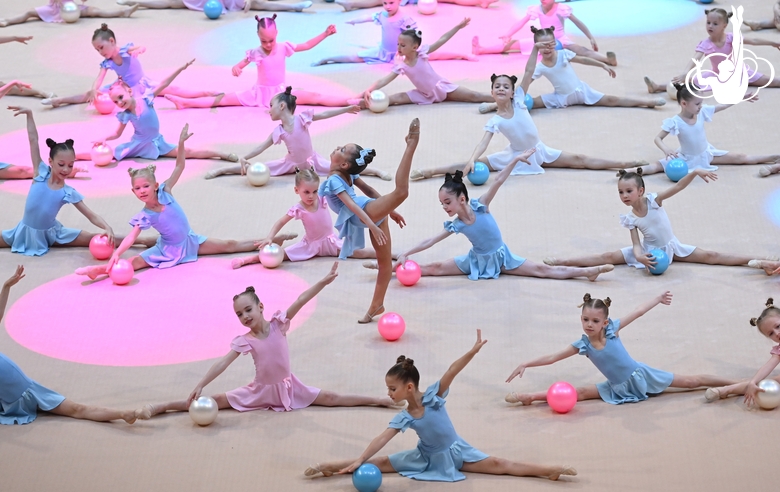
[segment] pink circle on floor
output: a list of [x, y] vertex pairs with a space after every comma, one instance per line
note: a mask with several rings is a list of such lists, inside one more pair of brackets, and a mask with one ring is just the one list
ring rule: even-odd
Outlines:
[[[228, 352], [232, 338], [248, 331], [239, 322], [232, 308], [232, 297], [252, 284], [265, 307], [265, 316], [268, 320], [276, 310], [286, 310], [309, 285], [302, 279], [282, 269], [268, 271], [259, 265], [251, 265], [233, 271], [229, 259], [202, 258], [195, 262], [164, 270], [150, 269], [139, 272], [130, 284], [118, 287], [109, 280], [90, 281], [82, 276], [70, 275], [47, 283], [26, 294], [13, 305], [6, 317], [6, 329], [14, 340], [28, 349], [53, 358], [80, 363], [110, 366], [149, 366], [184, 363], [220, 357]], [[304, 306], [292, 320], [291, 331], [305, 321], [316, 308], [316, 298]]]

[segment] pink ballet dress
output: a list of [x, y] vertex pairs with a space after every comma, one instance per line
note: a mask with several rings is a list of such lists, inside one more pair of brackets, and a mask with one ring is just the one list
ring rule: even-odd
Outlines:
[[318, 196], [318, 209], [314, 212], [309, 212], [299, 203], [289, 209], [287, 215], [303, 222], [305, 234], [301, 241], [284, 249], [290, 261], [304, 261], [316, 256], [338, 257], [342, 246], [342, 241], [336, 236], [326, 197]]
[[272, 98], [285, 90], [284, 86], [286, 75], [286, 58], [292, 56], [295, 52], [295, 45], [289, 42], [277, 44], [271, 54], [265, 54], [261, 47], [246, 51], [245, 61], [256, 63], [257, 69], [257, 82], [250, 90], [236, 93], [238, 100], [244, 106], [269, 108]]
[[[243, 11], [245, 4], [245, 0], [218, 0], [223, 5], [224, 11]], [[203, 11], [204, 7], [208, 0], [184, 0], [184, 4], [189, 10]]]
[[385, 10], [374, 14], [372, 17], [374, 23], [380, 25], [382, 29], [382, 38], [381, 42], [378, 46], [364, 50], [358, 52], [358, 56], [363, 59], [366, 63], [391, 63], [394, 59], [397, 49], [398, 36], [405, 30], [413, 29], [417, 29], [417, 24], [411, 17], [402, 15], [396, 16], [391, 20]]
[[[48, 5], [35, 8], [36, 13], [43, 22], [52, 23], [60, 23], [64, 22], [60, 14], [61, 8], [61, 4], [66, 0], [50, 0]], [[82, 4], [77, 4], [81, 12], [85, 11], [89, 6]]]
[[276, 411], [287, 411], [309, 407], [320, 393], [320, 389], [305, 385], [291, 373], [289, 351], [286, 336], [291, 321], [286, 317], [286, 312], [278, 311], [272, 317], [268, 336], [261, 340], [249, 333], [234, 338], [230, 348], [239, 353], [252, 355], [256, 369], [255, 379], [249, 385], [227, 392], [226, 396], [231, 407], [241, 412], [262, 409], [270, 409]]
[[531, 20], [538, 20], [541, 28], [547, 28], [554, 27], [554, 36], [565, 47], [574, 43], [566, 34], [564, 28], [564, 23], [565, 19], [570, 17], [572, 13], [571, 7], [557, 3], [549, 12], [545, 14], [540, 5], [532, 5], [528, 7], [526, 14]]
[[284, 158], [264, 163], [269, 168], [271, 176], [278, 176], [293, 173], [296, 167], [303, 168], [313, 167], [318, 175], [327, 175], [330, 168], [330, 162], [314, 151], [308, 129], [313, 120], [313, 110], [307, 110], [294, 117], [293, 129], [292, 133], [288, 133], [281, 124], [272, 132], [272, 142], [276, 145], [283, 141], [287, 145], [288, 153]]
[[[705, 56], [716, 53], [723, 54], [722, 58], [717, 56], [710, 58], [712, 75], [711, 73], [703, 74], [704, 78], [719, 76], [719, 69], [718, 64], [727, 59], [733, 50], [733, 33], [727, 33], [723, 46], [719, 47], [708, 38], [699, 43], [695, 51], [704, 53]], [[749, 82], [754, 84], [763, 74], [748, 68]]]
[[444, 101], [449, 93], [454, 91], [459, 87], [436, 73], [431, 66], [428, 60], [428, 45], [421, 45], [417, 50], [418, 58], [414, 66], [407, 65], [403, 56], [397, 57], [392, 71], [397, 74], [406, 75], [416, 88], [416, 89], [406, 93], [414, 104], [430, 104]]

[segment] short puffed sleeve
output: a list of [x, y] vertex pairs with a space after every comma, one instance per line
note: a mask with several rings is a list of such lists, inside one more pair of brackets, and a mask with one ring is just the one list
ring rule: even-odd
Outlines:
[[659, 209], [662, 207], [657, 203], [657, 198], [658, 194], [656, 193], [650, 193], [646, 195], [646, 196], [648, 203], [648, 208], [651, 209]]
[[405, 70], [407, 66], [404, 62], [404, 56], [396, 56], [394, 59], [394, 64], [392, 68], [392, 72], [401, 75], [405, 75]]
[[157, 192], [158, 200], [162, 205], [169, 205], [175, 201], [172, 195], [166, 190], [167, 186], [167, 183], [163, 182], [159, 187]]
[[586, 335], [582, 335], [581, 339], [571, 344], [574, 347], [578, 349], [578, 355], [587, 355], [587, 348], [589, 344], [589, 341]]
[[578, 55], [576, 53], [572, 51], [567, 49], [563, 49], [563, 50], [558, 51], [560, 57], [562, 55], [564, 60], [568, 62], [572, 59]]
[[304, 210], [300, 204], [300, 203], [293, 205], [287, 212], [287, 215], [295, 219], [300, 220], [302, 219], [302, 216], [304, 212]]
[[286, 134], [286, 132], [284, 129], [282, 123], [275, 128], [274, 129], [271, 136], [273, 144], [278, 145], [282, 140], [282, 136]]
[[473, 199], [473, 197], [470, 201], [470, 205], [473, 211], [477, 213], [488, 213], [488, 207], [478, 199]]
[[532, 5], [527, 8], [526, 15], [532, 20], [537, 20], [541, 14], [540, 6], [538, 5]]
[[321, 185], [319, 189], [319, 194], [324, 196], [327, 195], [336, 195], [342, 192], [347, 191], [348, 186], [346, 182], [340, 176], [336, 175], [332, 175], [325, 180]]
[[152, 227], [152, 224], [147, 214], [143, 211], [141, 211], [132, 218], [129, 222], [130, 225], [134, 227], [138, 227], [142, 230], [146, 230]]
[[273, 328], [275, 326], [284, 336], [290, 328], [290, 321], [287, 317], [286, 311], [277, 310], [273, 315], [270, 321]]
[[426, 389], [422, 398], [422, 402], [424, 406], [429, 407], [436, 409], [440, 407], [445, 404], [445, 399], [449, 392], [449, 387], [442, 396], [437, 396], [440, 389], [440, 381], [437, 381]]
[[251, 346], [249, 342], [243, 334], [234, 338], [231, 342], [231, 350], [245, 355], [251, 351]]
[[403, 410], [394, 417], [388, 424], [388, 428], [396, 429], [402, 432], [409, 428], [414, 419], [411, 416], [406, 410]]
[[771, 355], [776, 355], [780, 356], [780, 345], [778, 345], [774, 347], [773, 348], [770, 352]]
[[266, 55], [261, 48], [254, 48], [246, 51], [245, 60], [250, 63], [254, 62], [255, 63], [261, 62], [266, 56]]
[[557, 7], [555, 14], [563, 18], [569, 18], [572, 14], [572, 10], [570, 6], [559, 4], [558, 2]]
[[451, 233], [459, 234], [465, 225], [461, 220], [456, 218], [455, 220], [451, 221], [445, 221], [443, 225], [445, 230]]
[[115, 115], [120, 122], [121, 123], [126, 125], [132, 119], [134, 115], [128, 110], [123, 111], [119, 112]]
[[295, 45], [288, 41], [283, 43], [282, 47], [283, 51], [285, 57], [289, 57], [293, 55], [295, 52]]
[[311, 108], [301, 112], [298, 116], [302, 124], [305, 128], [309, 126], [313, 121], [314, 112]]
[[713, 42], [708, 38], [698, 44], [695, 50], [696, 52], [700, 52], [706, 54], [712, 54], [715, 50], [715, 46]]
[[38, 167], [38, 174], [34, 177], [34, 181], [43, 182], [47, 181], [51, 173], [51, 168], [48, 164], [41, 161]]
[[520, 109], [527, 110], [525, 103], [525, 93], [521, 86], [517, 86], [515, 90], [513, 101], [513, 107]]
[[605, 334], [606, 338], [611, 339], [617, 338], [620, 327], [620, 319], [615, 320], [609, 319], [607, 327], [605, 329]]
[[702, 118], [703, 116], [705, 122], [711, 122], [714, 114], [715, 112], [716, 107], [711, 105], [703, 105], [700, 111], [700, 114]]
[[637, 218], [632, 212], [628, 214], [623, 214], [619, 216], [621, 226], [630, 230], [635, 229], [636, 227], [635, 222]]
[[499, 125], [501, 117], [497, 116], [493, 116], [486, 124], [483, 129], [487, 132], [496, 133], [500, 133]]
[[63, 202], [73, 204], [83, 201], [84, 197], [77, 191], [69, 185], [65, 185], [63, 188], [64, 193]]
[[668, 133], [673, 136], [677, 136], [679, 133], [679, 116], [675, 115], [674, 117], [668, 118], [663, 120], [662, 125], [662, 130]]

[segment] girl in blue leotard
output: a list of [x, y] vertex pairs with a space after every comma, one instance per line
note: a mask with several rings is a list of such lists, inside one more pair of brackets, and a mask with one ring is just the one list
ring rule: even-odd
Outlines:
[[[500, 173], [487, 192], [478, 199], [469, 200], [467, 190], [462, 180], [463, 173], [457, 170], [454, 176], [448, 173], [442, 186], [439, 191], [439, 198], [445, 212], [450, 216], [457, 216], [454, 220], [445, 222], [443, 230], [435, 236], [424, 241], [398, 256], [398, 263], [402, 264], [410, 255], [427, 249], [454, 233], [463, 233], [473, 245], [468, 254], [444, 261], [420, 266], [422, 276], [436, 276], [467, 275], [470, 280], [497, 278], [503, 273], [514, 275], [547, 278], [562, 279], [585, 277], [594, 282], [599, 274], [613, 270], [613, 265], [602, 265], [588, 268], [568, 267], [550, 267], [546, 265], [534, 263], [511, 253], [503, 240], [498, 226], [488, 208], [497, 191], [509, 176], [519, 161], [529, 164], [528, 158], [537, 150], [532, 148], [517, 155]], [[374, 262], [367, 262], [363, 265], [368, 268], [376, 268]]]
[[[610, 299], [595, 299], [586, 293], [583, 299], [581, 320], [584, 333], [581, 338], [562, 351], [521, 364], [512, 373], [506, 381], [509, 382], [516, 377], [522, 377], [526, 368], [547, 365], [578, 354], [587, 356], [600, 372], [606, 377], [607, 381], [594, 385], [577, 388], [577, 400], [600, 399], [611, 404], [618, 404], [647, 400], [649, 395], [659, 394], [669, 387], [690, 389], [703, 387], [724, 386], [738, 381], [707, 375], [680, 375], [652, 368], [642, 363], [634, 361], [623, 346], [618, 334], [621, 330], [659, 304], [670, 305], [673, 295], [667, 291], [652, 299], [621, 319], [613, 320], [609, 318]], [[507, 402], [528, 405], [535, 401], [546, 401], [546, 392], [525, 394], [512, 392], [505, 397]]]
[[[461, 471], [498, 475], [535, 476], [557, 480], [560, 475], [577, 475], [576, 469], [564, 466], [545, 466], [516, 462], [490, 456], [472, 447], [457, 434], [445, 408], [445, 398], [454, 379], [480, 350], [487, 340], [481, 340], [481, 330], [477, 329], [477, 341], [467, 353], [452, 364], [440, 380], [428, 387], [424, 393], [418, 389], [420, 376], [413, 360], [400, 356], [386, 375], [385, 380], [390, 398], [396, 403], [406, 402], [408, 406], [393, 419], [386, 430], [373, 440], [358, 459], [318, 464], [305, 470], [305, 475], [309, 476], [351, 473], [367, 462], [376, 466], [384, 473], [397, 472], [404, 476], [418, 480], [454, 482], [466, 479]], [[420, 439], [416, 449], [372, 459], [391, 439], [408, 428], [414, 429]]]

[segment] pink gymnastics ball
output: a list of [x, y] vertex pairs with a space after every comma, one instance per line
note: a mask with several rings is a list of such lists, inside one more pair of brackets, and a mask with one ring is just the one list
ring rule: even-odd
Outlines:
[[116, 106], [107, 93], [98, 92], [93, 102], [93, 105], [98, 112], [103, 115], [107, 115], [113, 113]]
[[388, 312], [381, 316], [378, 322], [378, 330], [381, 336], [388, 341], [394, 341], [400, 338], [403, 334], [405, 330], [405, 321], [399, 314], [392, 312]]
[[100, 260], [106, 260], [111, 257], [114, 249], [114, 244], [108, 240], [108, 236], [104, 235], [97, 235], [92, 237], [89, 244], [89, 250], [95, 259]]
[[109, 276], [115, 285], [124, 285], [128, 283], [133, 279], [134, 273], [133, 267], [130, 261], [123, 259], [119, 259], [114, 265], [112, 269], [109, 273]]
[[574, 407], [577, 401], [577, 391], [572, 385], [566, 382], [556, 382], [548, 389], [547, 396], [547, 401], [550, 407], [557, 413], [567, 413]]
[[408, 286], [412, 286], [416, 284], [421, 277], [421, 270], [419, 265], [415, 262], [411, 260], [407, 260], [403, 264], [399, 264], [396, 270], [396, 275], [401, 284]]

